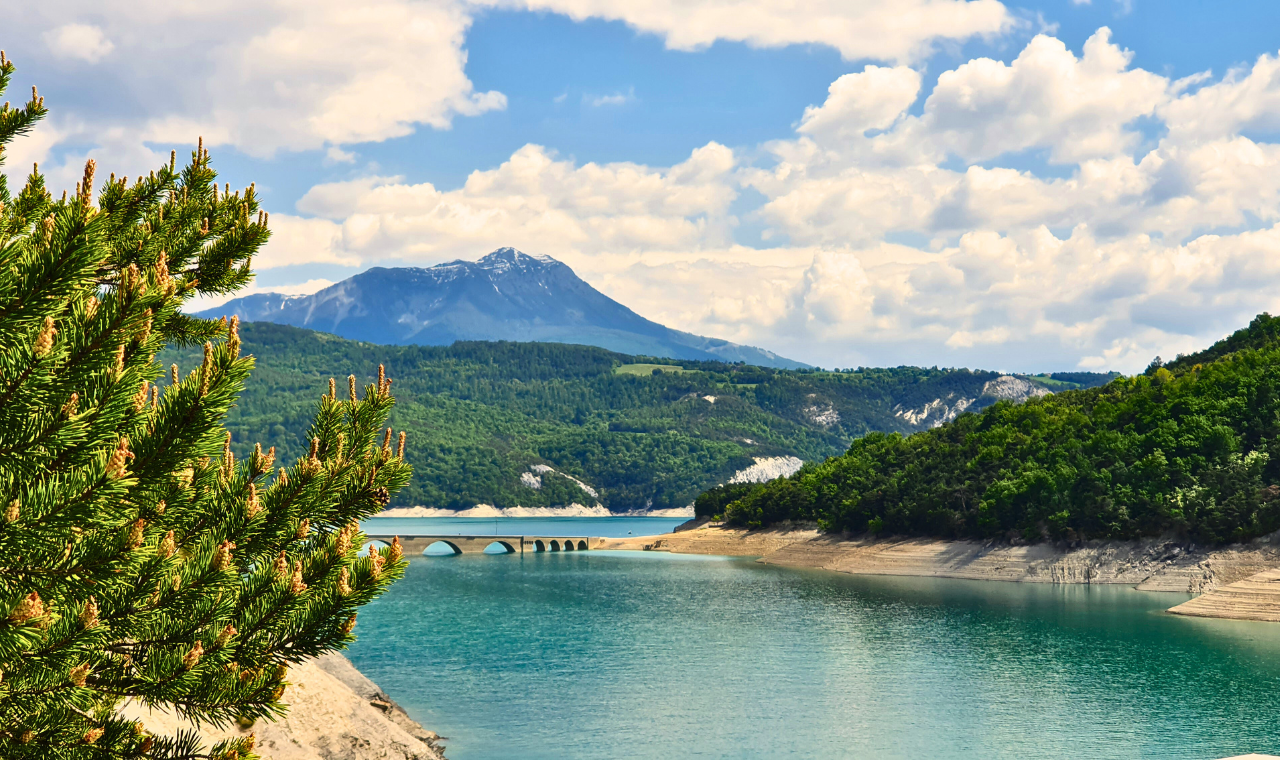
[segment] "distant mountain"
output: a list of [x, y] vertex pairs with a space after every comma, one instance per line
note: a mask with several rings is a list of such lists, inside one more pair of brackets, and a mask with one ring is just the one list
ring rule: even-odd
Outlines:
[[238, 315], [243, 321], [266, 321], [332, 333], [345, 338], [383, 344], [412, 345], [449, 345], [458, 340], [555, 342], [595, 346], [626, 354], [692, 360], [717, 360], [786, 369], [804, 368], [803, 364], [762, 349], [674, 330], [645, 318], [594, 289], [567, 266], [551, 257], [530, 255], [504, 247], [475, 262], [456, 261], [429, 268], [373, 268], [308, 296], [288, 296], [276, 293], [252, 294], [198, 314], [207, 317]]

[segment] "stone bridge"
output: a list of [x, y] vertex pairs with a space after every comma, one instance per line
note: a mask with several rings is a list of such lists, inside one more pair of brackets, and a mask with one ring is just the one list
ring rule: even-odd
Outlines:
[[[508, 553], [578, 551], [584, 551], [599, 547], [605, 539], [597, 537], [573, 536], [470, 535], [417, 535], [399, 537], [405, 556], [421, 555], [430, 545], [439, 542], [445, 543], [453, 549], [455, 554], [483, 553], [488, 547], [496, 543], [505, 549]], [[387, 535], [367, 535], [368, 541], [375, 541], [389, 544], [394, 536]]]

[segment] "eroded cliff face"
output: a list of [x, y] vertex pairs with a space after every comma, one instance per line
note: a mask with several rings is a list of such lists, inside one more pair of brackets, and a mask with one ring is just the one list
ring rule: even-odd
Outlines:
[[234, 726], [223, 729], [197, 727], [168, 711], [148, 709], [137, 703], [126, 704], [120, 712], [127, 717], [141, 721], [152, 732], [171, 735], [182, 729], [198, 731], [208, 743], [252, 733], [256, 736], [257, 753], [269, 760], [445, 760], [438, 735], [422, 728], [371, 681], [339, 654], [331, 654], [290, 668], [284, 700], [290, 707], [288, 715], [275, 723], [260, 721], [246, 729]]

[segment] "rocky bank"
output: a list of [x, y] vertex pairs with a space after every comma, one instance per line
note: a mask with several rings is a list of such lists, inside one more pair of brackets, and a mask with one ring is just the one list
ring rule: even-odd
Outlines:
[[253, 733], [257, 737], [256, 751], [266, 760], [445, 760], [439, 737], [416, 723], [374, 683], [362, 674], [344, 657], [338, 654], [330, 654], [291, 668], [283, 701], [290, 706], [288, 714], [277, 722], [260, 721], [249, 727], [232, 726], [222, 729], [195, 726], [168, 711], [148, 709], [137, 703], [127, 703], [121, 711], [126, 717], [142, 721], [146, 727], [156, 733], [172, 735], [181, 730], [197, 730], [208, 744]]
[[692, 521], [669, 535], [612, 540], [599, 548], [640, 549], [686, 553], [760, 557], [759, 562], [784, 566], [818, 568], [854, 574], [925, 576], [1018, 582], [1127, 584], [1140, 590], [1190, 593], [1202, 595], [1170, 610], [1178, 614], [1256, 620], [1280, 620], [1280, 535], [1241, 544], [1208, 548], [1169, 539], [1150, 539], [1134, 542], [1107, 541], [1013, 545], [1004, 542], [959, 541], [918, 538], [826, 535], [809, 526], [777, 527], [757, 532]]

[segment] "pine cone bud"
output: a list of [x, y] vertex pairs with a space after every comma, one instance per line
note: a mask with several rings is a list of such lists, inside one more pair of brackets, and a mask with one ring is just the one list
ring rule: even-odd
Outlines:
[[127, 474], [127, 461], [135, 456], [129, 450], [129, 439], [126, 437], [121, 437], [113, 453], [108, 462], [106, 472], [107, 476], [114, 479], [121, 478]]
[[82, 740], [84, 744], [93, 744], [103, 735], [104, 731], [102, 728], [92, 728], [85, 732]]
[[166, 296], [172, 295], [173, 285], [167, 263], [167, 254], [162, 250], [157, 259], [154, 270], [154, 277], [157, 285]]
[[356, 623], [357, 618], [356, 614], [352, 614], [348, 619], [341, 624], [340, 629], [342, 634], [346, 635], [350, 635]]
[[309, 518], [304, 518], [299, 524], [295, 532], [295, 539], [305, 539], [309, 532]]
[[357, 402], [357, 381], [355, 375], [349, 375], [348, 379], [349, 387], [349, 393], [350, 399], [353, 404]]
[[303, 581], [302, 574], [302, 566], [300, 561], [296, 561], [294, 566], [289, 589], [290, 593], [296, 596], [305, 592], [308, 587]]
[[381, 449], [383, 454], [383, 460], [389, 458], [391, 449], [391, 441], [393, 433], [392, 428], [388, 427], [385, 432]]
[[230, 320], [229, 325], [229, 332], [228, 345], [233, 356], [238, 358], [240, 356], [241, 342], [238, 330], [239, 326], [239, 319], [238, 315], [233, 315]]
[[163, 515], [165, 512], [167, 506], [165, 500], [160, 500], [155, 507], [155, 511], [157, 515]]
[[176, 364], [171, 364], [170, 373], [170, 387], [172, 388], [177, 386], [180, 381], [180, 375], [178, 367]]
[[44, 604], [37, 592], [33, 591], [18, 603], [10, 614], [9, 619], [16, 625], [21, 625], [31, 620], [42, 618], [46, 613]]
[[348, 568], [344, 567], [340, 570], [338, 581], [337, 590], [339, 595], [344, 597], [349, 595], [352, 593], [352, 589], [349, 584], [349, 578], [350, 576]]
[[252, 520], [260, 511], [261, 507], [259, 498], [257, 491], [256, 484], [250, 482], [249, 487], [249, 492], [246, 504], [246, 512], [248, 519]]
[[386, 376], [385, 368], [383, 364], [380, 364], [378, 368], [377, 383], [377, 390], [380, 396], [382, 394], [382, 390], [385, 382]]
[[145, 521], [139, 517], [131, 526], [126, 542], [128, 549], [136, 549], [142, 546], [144, 542], [144, 537]]
[[399, 436], [396, 457], [403, 460], [407, 436], [407, 431], [400, 431]]
[[198, 664], [204, 652], [203, 647], [201, 642], [197, 641], [189, 651], [182, 659], [182, 666], [184, 671], [190, 671]]
[[5, 521], [11, 524], [18, 521], [20, 514], [20, 500], [14, 499], [9, 505], [5, 513]]
[[174, 554], [176, 547], [176, 543], [173, 530], [169, 530], [158, 544], [157, 549], [157, 555], [162, 559], [166, 559]]
[[381, 577], [383, 565], [385, 561], [383, 556], [374, 550], [370, 555], [371, 565], [370, 576], [376, 580]]
[[288, 563], [285, 551], [281, 551], [273, 564], [273, 570], [277, 577], [281, 577], [282, 578], [288, 575]]
[[374, 500], [377, 505], [384, 508], [388, 506], [390, 501], [390, 494], [387, 488], [381, 486], [374, 492]]
[[70, 670], [68, 676], [71, 683], [78, 687], [84, 687], [90, 670], [90, 665], [86, 663], [75, 667]]
[[23, 744], [27, 744], [34, 740], [35, 736], [34, 732], [30, 730], [24, 730], [19, 736], [19, 742]]
[[353, 534], [349, 525], [343, 527], [338, 533], [335, 542], [335, 551], [338, 556], [344, 556], [350, 551]]
[[95, 599], [92, 595], [88, 600], [79, 617], [79, 621], [83, 629], [88, 630], [97, 626], [99, 621], [98, 619], [99, 609]]
[[73, 392], [66, 403], [62, 406], [61, 413], [64, 418], [69, 418], [75, 416], [78, 412], [78, 404], [79, 398], [78, 393]]
[[146, 380], [142, 380], [140, 386], [133, 399], [133, 410], [135, 413], [140, 412], [145, 405], [147, 400], [149, 388], [149, 382]]
[[116, 356], [116, 362], [114, 368], [114, 373], [117, 378], [124, 372], [125, 364], [125, 356], [126, 352], [124, 344], [117, 347]]
[[232, 567], [232, 552], [231, 550], [235, 548], [235, 544], [229, 541], [223, 541], [218, 547], [216, 551], [213, 563], [213, 569], [219, 571], [224, 571]]
[[399, 562], [403, 556], [403, 552], [399, 537], [395, 536], [392, 543], [389, 548], [388, 553], [388, 561], [392, 563]]
[[219, 634], [216, 641], [217, 648], [225, 647], [228, 641], [235, 636], [238, 632], [231, 624], [227, 624]]
[[153, 313], [151, 309], [147, 309], [145, 313], [146, 318], [142, 326], [135, 335], [135, 339], [141, 344], [145, 343], [150, 336], [153, 324]]
[[336, 400], [336, 384], [334, 378], [329, 378], [328, 383], [328, 389], [327, 398], [330, 400]]
[[174, 574], [171, 579], [171, 590], [177, 592], [181, 586], [181, 578], [180, 574]]
[[53, 347], [57, 331], [54, 325], [54, 321], [52, 317], [46, 317], [44, 321], [43, 327], [36, 340], [35, 345], [35, 352], [38, 357], [42, 357], [49, 353]]

